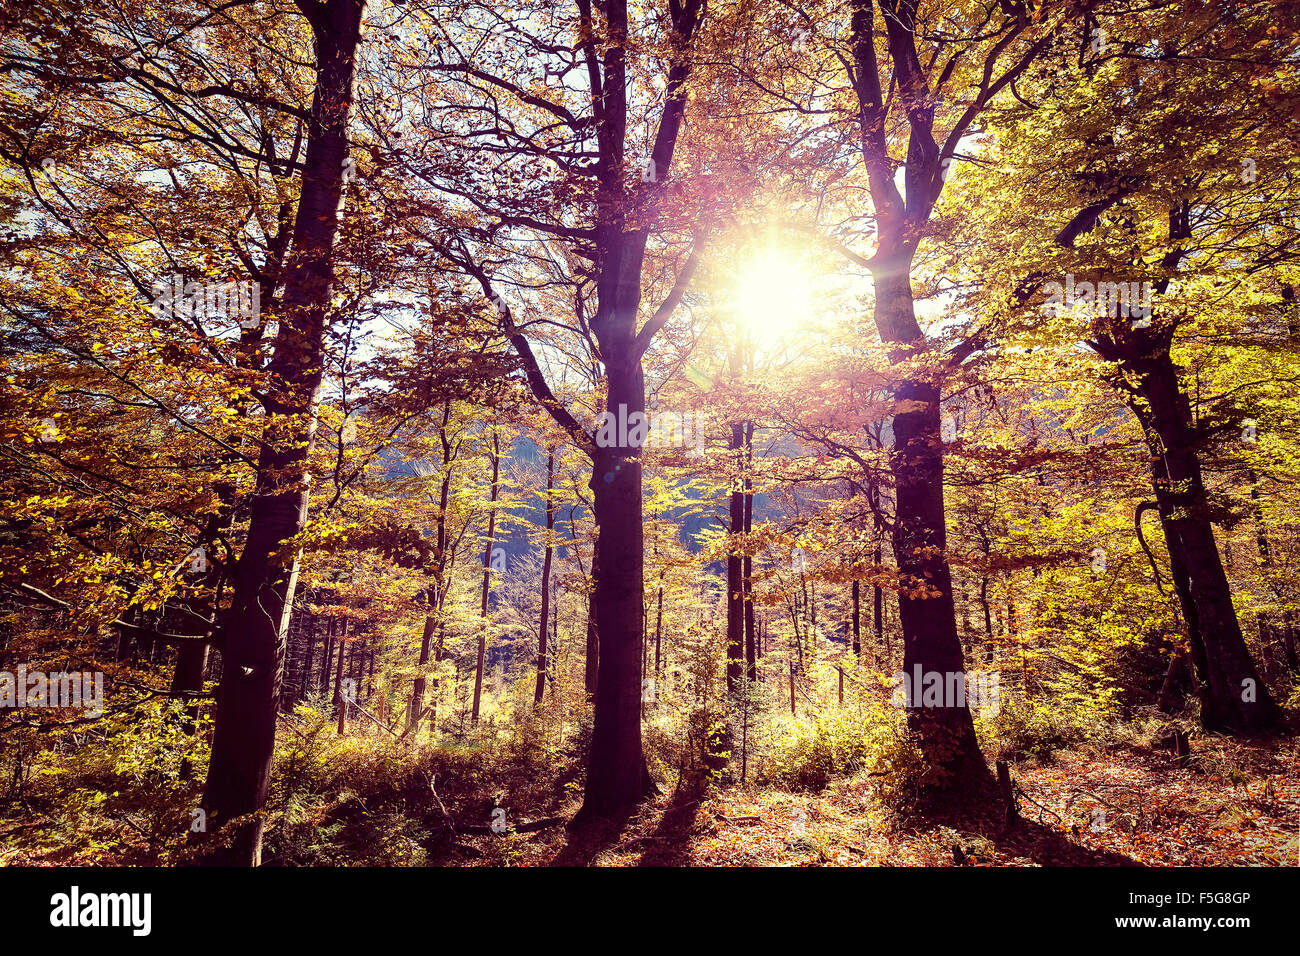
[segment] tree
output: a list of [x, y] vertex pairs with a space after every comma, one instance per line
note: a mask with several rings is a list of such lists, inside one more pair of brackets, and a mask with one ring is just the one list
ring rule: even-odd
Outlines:
[[225, 624], [226, 638], [216, 724], [204, 803], [214, 830], [232, 823], [228, 844], [209, 858], [213, 863], [259, 865], [264, 821], [260, 813], [265, 803], [274, 746], [285, 636], [297, 578], [297, 565], [289, 544], [304, 527], [309, 493], [305, 467], [315, 433], [316, 410], [323, 373], [323, 347], [334, 278], [334, 246], [342, 201], [357, 54], [364, 0], [303, 1], [298, 7], [313, 32], [316, 84], [307, 130], [302, 179], [274, 349], [269, 369], [274, 381], [264, 401], [268, 420], [258, 464], [258, 491], [251, 502], [248, 537], [237, 567], [235, 593]]
[[501, 454], [499, 433], [492, 431], [492, 448], [489, 456], [491, 463], [491, 476], [487, 531], [482, 556], [482, 576], [480, 614], [471, 722], [477, 724], [479, 716], [487, 636], [489, 625], [488, 608], [496, 538], [497, 502], [500, 491], [500, 476]]
[[[1107, 23], [1107, 40], [1081, 53], [1073, 84], [1062, 82], [1063, 68], [1033, 107], [1017, 104], [994, 128], [1017, 132], [1005, 169], [1070, 183], [1066, 192], [1043, 186], [1044, 208], [1068, 201], [1077, 211], [1056, 212], [1057, 221], [1071, 220], [1039, 256], [1031, 256], [1015, 298], [1069, 323], [1107, 364], [1104, 375], [1140, 424], [1149, 450], [1151, 485], [1200, 686], [1201, 718], [1207, 729], [1248, 734], [1274, 730], [1279, 714], [1248, 653], [1212, 526], [1223, 517], [1203, 477], [1208, 448], [1239, 432], [1246, 414], [1235, 399], [1213, 401], [1195, 412], [1177, 353], [1194, 345], [1207, 315], [1221, 321], [1222, 334], [1241, 320], [1230, 308], [1210, 306], [1194, 275], [1200, 270], [1226, 271], [1218, 249], [1251, 234], [1258, 250], [1238, 272], [1245, 283], [1289, 258], [1273, 196], [1286, 194], [1284, 160], [1269, 141], [1253, 140], [1259, 128], [1284, 129], [1291, 123], [1291, 104], [1266, 86], [1216, 110], [1197, 112], [1194, 139], [1177, 104], [1219, 101], [1222, 90], [1278, 69], [1293, 42], [1269, 31], [1274, 7], [1264, 3], [1227, 20], [1210, 7], [1189, 19], [1176, 7]], [[1221, 45], [1237, 33], [1253, 39], [1257, 56], [1219, 59]], [[1080, 293], [1069, 302], [1034, 295], [1040, 282], [1059, 275], [1052, 289]], [[1223, 156], [1228, 142], [1249, 153], [1250, 176], [1240, 160]], [[1147, 49], [1139, 39], [1149, 29], [1164, 38], [1159, 48]]]
[[544, 555], [540, 586], [540, 605], [538, 631], [537, 675], [534, 696], [534, 706], [541, 705], [547, 672], [547, 652], [551, 590], [551, 574], [554, 546], [552, 537], [554, 532], [556, 508], [554, 497], [555, 455], [553, 450], [548, 449], [546, 468], [545, 521]]
[[[705, 14], [701, 2], [670, 3], [668, 20], [649, 15], [639, 24], [620, 1], [594, 12], [587, 0], [578, 0], [575, 13], [565, 18], [539, 15], [537, 34], [521, 33], [510, 54], [531, 56], [527, 66], [501, 57], [497, 69], [482, 69], [460, 51], [459, 25], [445, 24], [452, 49], [434, 69], [444, 77], [454, 112], [467, 118], [508, 101], [520, 126], [496, 121], [489, 134], [499, 163], [483, 175], [498, 182], [500, 199], [474, 197], [473, 228], [441, 251], [475, 280], [501, 317], [502, 329], [518, 353], [535, 399], [592, 459], [591, 491], [598, 534], [592, 565], [592, 616], [599, 641], [599, 673], [595, 691], [595, 719], [582, 817], [601, 816], [633, 804], [655, 789], [642, 758], [640, 724], [640, 661], [643, 576], [640, 442], [616, 426], [612, 443], [598, 440], [553, 391], [528, 332], [528, 235], [564, 245], [566, 262], [578, 268], [568, 283], [574, 290], [579, 334], [598, 356], [604, 409], [617, 423], [645, 416], [645, 384], [641, 360], [655, 335], [671, 319], [693, 271], [693, 258], [681, 265], [669, 291], [648, 322], [640, 321], [647, 244], [667, 209], [674, 153], [685, 115], [693, 48]], [[538, 169], [539, 162], [557, 173], [550, 188], [577, 201], [559, 205], [515, 185], [522, 168]], [[629, 154], [628, 132], [634, 104], [655, 127], [639, 165]], [[545, 96], [531, 94], [518, 79], [541, 68], [564, 79]], [[630, 101], [634, 77], [661, 77], [663, 96], [648, 103]], [[461, 149], [475, 149], [479, 136], [439, 117], [436, 122]], [[464, 198], [460, 184], [435, 181], [434, 186]], [[637, 29], [650, 57], [629, 43]], [[470, 30], [477, 11], [468, 11], [464, 29]], [[593, 293], [597, 305], [588, 316], [586, 300]], [[549, 129], [564, 129], [565, 137], [553, 137]], [[539, 153], [538, 142], [555, 141]]]
[[[873, 209], [875, 250], [868, 258], [848, 253], [871, 273], [875, 285], [874, 325], [901, 377], [894, 387], [893, 448], [889, 464], [895, 492], [894, 553], [907, 587], [898, 594], [904, 645], [904, 672], [960, 673], [964, 670], [948, 561], [943, 492], [943, 447], [940, 433], [942, 368], [955, 366], [979, 346], [977, 337], [967, 338], [952, 355], [935, 360], [936, 345], [917, 321], [911, 284], [914, 259], [958, 148], [984, 110], [1048, 48], [1058, 23], [1021, 5], [1003, 4], [996, 13], [978, 6], [956, 11], [953, 24], [939, 28], [918, 19], [918, 5], [910, 0], [880, 0], [884, 34], [879, 37], [872, 1], [852, 0], [845, 49], [834, 51], [853, 90], [860, 150]], [[909, 721], [935, 771], [934, 790], [988, 785], [988, 773], [977, 744], [969, 710], [965, 706], [909, 709]], [[954, 102], [954, 93], [964, 81], [971, 87], [963, 104]], [[899, 140], [906, 140], [905, 160], [896, 160], [890, 152]], [[878, 37], [892, 71], [882, 77]], [[901, 112], [906, 136], [890, 119], [895, 110]], [[946, 120], [947, 132], [940, 135], [935, 118]], [[902, 167], [902, 190], [894, 175]]]

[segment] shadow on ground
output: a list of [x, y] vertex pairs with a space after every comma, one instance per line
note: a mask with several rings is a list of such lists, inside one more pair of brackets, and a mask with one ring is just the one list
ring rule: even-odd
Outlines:
[[547, 865], [557, 867], [581, 867], [590, 866], [603, 853], [618, 845], [619, 839], [633, 817], [639, 811], [635, 808], [612, 817], [593, 819], [576, 826], [571, 825], [566, 831], [565, 844]]
[[[615, 817], [592, 820], [568, 829], [564, 844], [550, 862], [550, 866], [590, 866], [611, 850], [624, 854], [639, 854], [636, 866], [690, 866], [694, 831], [698, 828], [700, 805], [706, 794], [698, 787], [680, 786], [674, 790], [665, 805], [651, 801]], [[1134, 867], [1144, 865], [1122, 853], [1086, 847], [1072, 841], [1066, 833], [1022, 816], [1008, 826], [1002, 807], [994, 798], [955, 806], [933, 807], [904, 821], [902, 828], [914, 834], [933, 833], [935, 826], [949, 828], [969, 847], [954, 853], [954, 862], [980, 862], [976, 848], [985, 840], [1001, 854], [1045, 866], [1105, 867]], [[647, 834], [651, 820], [657, 817], [653, 832]]]
[[1107, 867], [1117, 866], [1134, 867], [1144, 865], [1127, 856], [1110, 851], [1090, 848], [1074, 843], [1063, 832], [1021, 816], [1008, 826], [1000, 808], [982, 809], [952, 808], [931, 812], [916, 820], [915, 830], [929, 829], [936, 825], [945, 826], [962, 834], [981, 837], [994, 845], [999, 852], [1019, 857], [1025, 857], [1042, 866]]
[[[569, 828], [566, 832], [565, 844], [550, 861], [549, 866], [590, 866], [603, 854], [612, 850], [641, 852], [637, 866], [684, 866], [690, 864], [691, 835], [703, 795], [697, 788], [679, 788], [675, 789], [664, 808], [652, 801], [616, 816], [592, 820]], [[658, 815], [663, 812], [652, 834], [625, 837], [626, 831], [636, 829], [636, 823], [644, 817]]]
[[653, 835], [642, 838], [645, 845], [637, 866], [690, 866], [691, 833], [696, 823], [703, 794], [698, 788], [679, 787], [673, 793], [666, 809]]

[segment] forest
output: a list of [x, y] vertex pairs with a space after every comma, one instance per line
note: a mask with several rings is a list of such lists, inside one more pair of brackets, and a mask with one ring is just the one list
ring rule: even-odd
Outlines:
[[540, 867], [544, 866], [1283, 867], [1300, 864], [1300, 3], [1267, 0], [5, 0], [0, 13], [0, 867]]

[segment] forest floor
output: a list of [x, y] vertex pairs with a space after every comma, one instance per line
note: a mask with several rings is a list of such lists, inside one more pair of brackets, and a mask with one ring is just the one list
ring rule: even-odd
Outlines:
[[820, 793], [797, 793], [761, 787], [718, 788], [705, 793], [667, 792], [626, 819], [570, 832], [556, 825], [535, 833], [458, 837], [459, 846], [445, 865], [778, 866], [841, 865], [972, 866], [1096, 865], [1101, 866], [1296, 866], [1300, 860], [1300, 747], [1294, 739], [1255, 745], [1204, 737], [1195, 743], [1191, 760], [1181, 767], [1171, 753], [1128, 746], [1098, 752], [1061, 751], [1045, 764], [1021, 763], [1012, 773], [1021, 792], [1019, 821], [1010, 828], [997, 810], [944, 820], [907, 818], [887, 809], [877, 800], [869, 777], [835, 781]]
[[[1009, 827], [1002, 809], [993, 805], [920, 817], [898, 813], [882, 803], [874, 776], [835, 778], [824, 790], [795, 792], [773, 786], [680, 787], [668, 780], [661, 795], [620, 820], [601, 821], [573, 831], [561, 825], [578, 811], [581, 790], [572, 761], [550, 775], [537, 765], [507, 777], [494, 775], [480, 762], [484, 751], [439, 756], [436, 771], [438, 801], [429, 801], [430, 765], [414, 764], [395, 774], [394, 753], [367, 750], [363, 740], [345, 742], [357, 764], [332, 776], [335, 784], [291, 824], [282, 813], [271, 824], [272, 843], [312, 849], [271, 855], [267, 865], [618, 866], [1300, 866], [1300, 736], [1249, 744], [1203, 734], [1192, 739], [1190, 758], [1180, 763], [1170, 751], [1118, 742], [1059, 751], [1047, 760], [1012, 763], [1012, 776], [1019, 793], [1019, 819]], [[48, 795], [11, 820], [0, 813], [0, 865], [156, 865], [163, 861], [150, 849], [142, 811], [116, 812], [111, 799], [89, 817], [70, 814]], [[443, 799], [458, 823], [452, 842], [429, 840]], [[501, 809], [483, 793], [500, 793]], [[164, 828], [174, 841], [175, 820]], [[504, 822], [498, 836], [490, 824]]]

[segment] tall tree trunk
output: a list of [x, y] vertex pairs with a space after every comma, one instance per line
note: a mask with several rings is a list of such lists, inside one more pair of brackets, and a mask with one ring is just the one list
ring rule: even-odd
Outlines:
[[[210, 647], [205, 641], [183, 641], [178, 650], [178, 658], [171, 687], [171, 696], [187, 700], [181, 727], [187, 735], [192, 733], [197, 725], [200, 708], [199, 696], [203, 690]], [[180, 780], [191, 780], [193, 768], [190, 759], [184, 758], [180, 768]]]
[[314, 615], [310, 615], [307, 628], [306, 651], [302, 684], [298, 697], [298, 701], [305, 699], [310, 692], [313, 679], [314, 657], [318, 621]]
[[[757, 658], [753, 588], [753, 559], [748, 550], [742, 560], [742, 583], [743, 587], [746, 672], [746, 679], [751, 682], [757, 677]], [[746, 422], [745, 431], [744, 523], [743, 530], [747, 538], [752, 532], [753, 508], [754, 499], [752, 479], [753, 467], [753, 446], [754, 422]]]
[[663, 618], [663, 570], [659, 572], [660, 580], [657, 595], [657, 604], [655, 634], [654, 659], [653, 668], [654, 678], [657, 684], [660, 679], [661, 667], [661, 645]]
[[[1129, 406], [1143, 427], [1151, 453], [1153, 484], [1175, 581], [1191, 640], [1193, 666], [1200, 686], [1201, 722], [1207, 730], [1250, 736], [1276, 731], [1281, 714], [1256, 670], [1245, 643], [1219, 553], [1198, 453], [1199, 435], [1170, 350], [1178, 322], [1176, 316], [1150, 316], [1144, 326], [1129, 325], [1127, 315], [1107, 328], [1100, 320], [1098, 334], [1088, 343], [1098, 354], [1120, 366], [1114, 385], [1130, 396]], [[1167, 276], [1181, 264], [1194, 229], [1189, 204], [1185, 201], [1170, 206], [1168, 231], [1170, 246], [1160, 265], [1169, 272], [1155, 282], [1155, 291], [1162, 294], [1171, 282]]]
[[[594, 550], [592, 607], [599, 644], [598, 675], [587, 784], [581, 816], [602, 816], [636, 803], [654, 789], [645, 771], [640, 730], [640, 649], [643, 590], [643, 507], [639, 448], [626, 445], [627, 436], [620, 434], [617, 446], [595, 448], [593, 476], [591, 481], [598, 534]], [[614, 336], [613, 348], [605, 348], [609, 411], [615, 416], [645, 414], [644, 383], [639, 357], [621, 361], [615, 357], [631, 355], [631, 341], [621, 341], [611, 328], [605, 336]], [[629, 276], [623, 288], [608, 291], [615, 308], [626, 313], [626, 321], [608, 324], [632, 330], [639, 298], [640, 256], [645, 236], [637, 243], [635, 281]]]
[[[894, 440], [890, 461], [896, 502], [892, 541], [900, 576], [899, 613], [904, 645], [903, 673], [937, 673], [945, 676], [964, 672], [964, 660], [957, 630], [951, 576], [947, 560], [939, 386], [930, 378], [904, 378], [895, 389]], [[927, 783], [934, 790], [986, 784], [992, 780], [978, 746], [970, 711], [964, 700], [941, 707], [910, 706], [921, 699], [918, 686], [907, 709], [908, 726], [916, 733], [933, 775]], [[876, 294], [875, 321], [882, 340], [896, 347], [891, 356], [896, 362], [905, 360], [927, 344], [916, 320], [910, 286], [910, 257], [883, 262], [873, 270]]]
[[988, 589], [989, 579], [987, 573], [983, 573], [981, 577], [980, 598], [982, 609], [985, 631], [985, 639], [986, 661], [990, 663], [993, 659], [994, 645], [994, 635], [992, 623], [991, 608], [988, 598]]
[[346, 731], [346, 722], [349, 700], [343, 684], [347, 660], [349, 622], [346, 618], [341, 621], [342, 627], [339, 634], [338, 643], [338, 654], [334, 684], [335, 689], [334, 704], [338, 721], [337, 732], [341, 737]]
[[[1180, 550], [1169, 551], [1171, 577], [1187, 633], [1189, 654], [1192, 664], [1191, 682], [1203, 713], [1210, 709], [1207, 699], [1208, 688], [1202, 679], [1208, 672], [1208, 664], [1195, 603], [1192, 597], [1189, 575]], [[1160, 454], [1158, 440], [1154, 434], [1148, 431], [1147, 436], [1151, 452], [1150, 465], [1154, 487], [1167, 486], [1168, 480], [1163, 458]], [[1161, 521], [1162, 532], [1167, 542], [1175, 536], [1176, 532], [1172, 525], [1171, 503], [1157, 496], [1157, 512]], [[1141, 520], [1141, 507], [1138, 508], [1137, 521]]]
[[[878, 248], [866, 263], [875, 287], [875, 322], [881, 341], [890, 346], [890, 361], [901, 370], [923, 362], [937, 351], [917, 323], [910, 282], [913, 261], [941, 191], [952, 152], [998, 91], [1015, 80], [1047, 45], [1046, 39], [1026, 45], [1011, 42], [1033, 23], [1025, 5], [1002, 4], [1000, 29], [1007, 32], [984, 51], [981, 85], [943, 136], [935, 137], [935, 111], [952, 62], [938, 67], [939, 58], [918, 49], [917, 39], [933, 27], [917, 27], [918, 4], [911, 0], [878, 0], [882, 15], [878, 30], [873, 0], [850, 0], [848, 78], [855, 95], [861, 154], [871, 200]], [[943, 483], [943, 445], [940, 434], [940, 384], [943, 376], [925, 368], [907, 373], [894, 389], [893, 446], [890, 463], [896, 494], [893, 546], [900, 576], [899, 609], [906, 672], [957, 673], [964, 668], [947, 557]], [[908, 709], [908, 720], [933, 771], [925, 785], [926, 790], [969, 788], [994, 794], [993, 780], [979, 750], [970, 713], [964, 702], [952, 707]], [[888, 122], [896, 106], [906, 119], [906, 159], [902, 164], [903, 190], [897, 182], [900, 128]], [[883, 29], [892, 70], [883, 83], [877, 42]], [[946, 370], [961, 359], [944, 355], [941, 368]], [[1016, 50], [1003, 65], [999, 61], [1010, 48]], [[965, 344], [977, 350], [977, 338]]]
[[335, 622], [331, 617], [327, 622], [325, 633], [325, 642], [321, 667], [320, 691], [323, 697], [329, 695], [331, 672], [335, 641], [334, 642]]
[[429, 665], [435, 629], [441, 627], [441, 608], [447, 588], [447, 513], [452, 475], [452, 449], [447, 430], [451, 411], [450, 401], [444, 404], [440, 432], [442, 477], [440, 485], [434, 557], [432, 595], [427, 601], [429, 609], [424, 623], [419, 660], [420, 675], [414, 680], [408, 716], [408, 726], [412, 732], [417, 732], [424, 709], [424, 697], [426, 686], [424, 670]]
[[1158, 348], [1145, 357], [1129, 357], [1124, 364], [1138, 374], [1137, 389], [1147, 408], [1134, 407], [1154, 435], [1153, 480], [1171, 561], [1175, 555], [1186, 577], [1186, 596], [1179, 590], [1190, 632], [1194, 627], [1204, 648], [1203, 660], [1193, 659], [1202, 687], [1202, 723], [1207, 730], [1248, 735], [1266, 733], [1276, 729], [1279, 713], [1249, 654], [1232, 601], [1230, 589], [1219, 554], [1196, 446], [1189, 401], [1179, 386], [1177, 370], [1167, 348]]
[[499, 492], [500, 451], [498, 434], [493, 433], [492, 472], [487, 538], [484, 550], [476, 669], [472, 705], [471, 724], [476, 725], [479, 718], [488, 626], [488, 608], [490, 589], [491, 561], [495, 538], [496, 504]]
[[852, 582], [851, 589], [852, 639], [852, 650], [855, 661], [861, 657], [860, 620], [860, 582], [856, 579]]
[[553, 551], [552, 538], [555, 516], [555, 508], [552, 495], [554, 478], [554, 451], [548, 451], [547, 462], [547, 481], [545, 515], [546, 529], [545, 548], [541, 579], [541, 605], [539, 618], [539, 646], [536, 681], [534, 696], [534, 706], [540, 705], [543, 698], [547, 668], [547, 648], [550, 602], [550, 583]]
[[[892, 652], [884, 628], [884, 590], [879, 584], [873, 584], [873, 625], [875, 640], [875, 654], [879, 656], [881, 647], [883, 646], [886, 657]], [[880, 566], [882, 559], [882, 550], [878, 545], [876, 549], [874, 558], [876, 566]]]
[[[743, 643], [744, 606], [743, 563], [737, 540], [743, 531], [744, 512], [743, 480], [739, 467], [732, 479], [732, 488], [729, 498], [729, 536], [727, 561], [726, 678], [728, 693], [736, 693], [740, 685], [743, 669], [744, 648]], [[730, 447], [737, 463], [742, 462], [743, 428], [742, 424], [731, 424], [730, 429]]]
[[[643, 186], [629, 189], [625, 145], [628, 117], [628, 8], [624, 0], [616, 0], [598, 7], [599, 21], [593, 20], [591, 4], [580, 0], [578, 6], [585, 35], [581, 45], [590, 79], [595, 154], [596, 201], [601, 211], [590, 233], [596, 276], [596, 311], [589, 324], [597, 344], [605, 388], [606, 415], [631, 426], [634, 420], [645, 421], [645, 386], [641, 359], [652, 340], [674, 312], [694, 269], [694, 256], [678, 276], [673, 289], [643, 328], [638, 325], [644, 257], [649, 231], [667, 191], [667, 180], [686, 108], [692, 44], [705, 9], [701, 0], [669, 4], [671, 39], [660, 114]], [[510, 339], [525, 360], [530, 386], [553, 416], [584, 448], [589, 444], [593, 465], [591, 485], [597, 534], [593, 558], [592, 614], [599, 643], [598, 673], [585, 796], [578, 818], [602, 817], [626, 808], [656, 790], [644, 764], [640, 729], [640, 687], [644, 564], [641, 441], [629, 440], [628, 429], [619, 426], [615, 443], [590, 436], [550, 391], [524, 337], [516, 332]]]
[[299, 200], [273, 358], [269, 366], [272, 383], [265, 400], [267, 419], [245, 546], [237, 565], [234, 595], [224, 630], [223, 666], [212, 749], [203, 803], [213, 834], [238, 818], [237, 831], [223, 836], [205, 862], [255, 867], [261, 859], [264, 808], [270, 780], [283, 661], [284, 638], [298, 567], [284, 546], [304, 528], [308, 501], [305, 467], [315, 432], [315, 420], [324, 368], [323, 343], [334, 278], [333, 248], [337, 232], [353, 96], [355, 57], [360, 38], [364, 0], [326, 0], [300, 6], [314, 33], [316, 76]]

